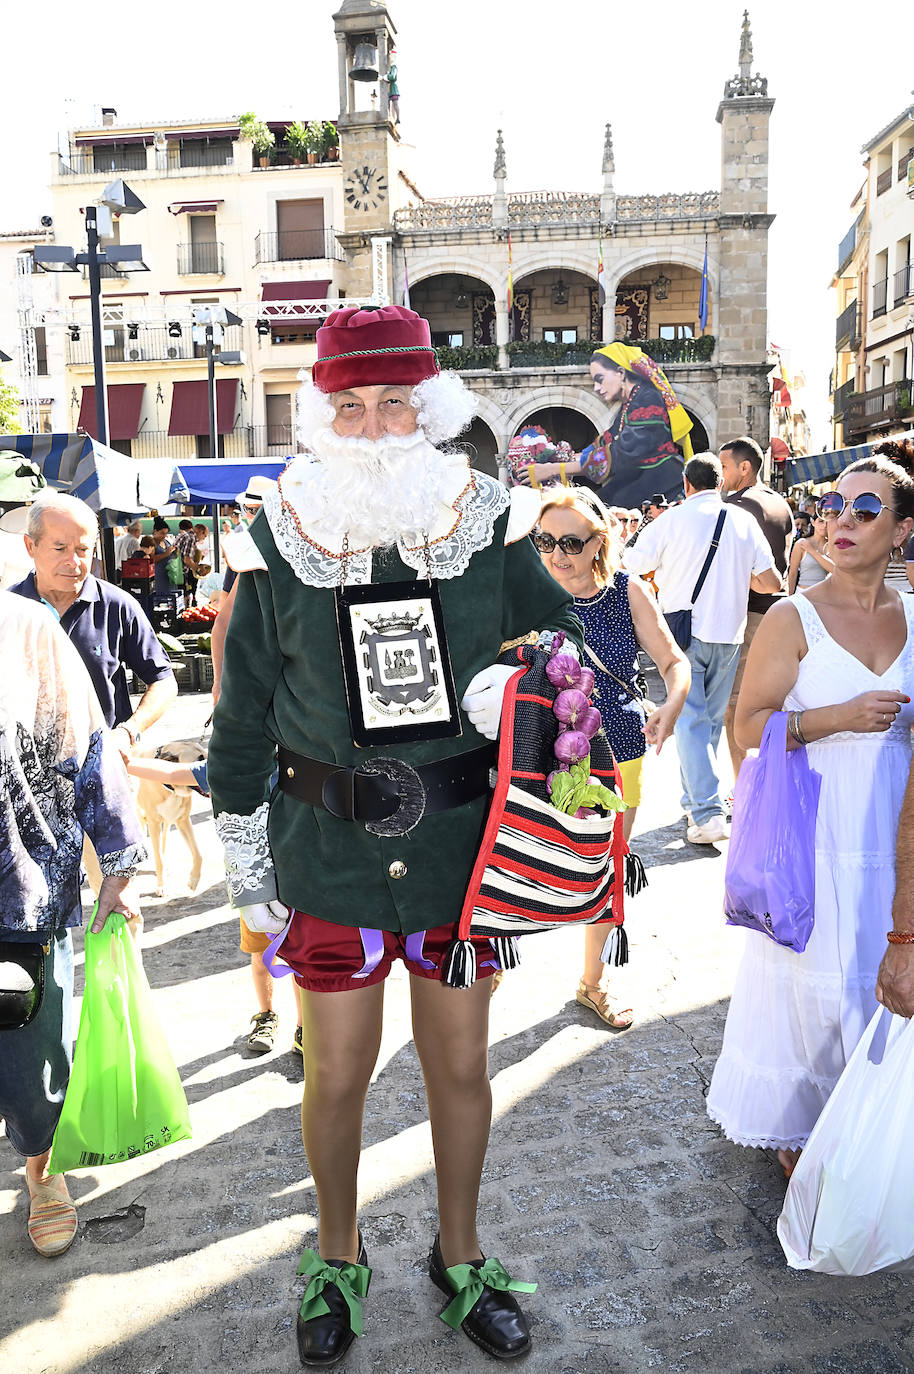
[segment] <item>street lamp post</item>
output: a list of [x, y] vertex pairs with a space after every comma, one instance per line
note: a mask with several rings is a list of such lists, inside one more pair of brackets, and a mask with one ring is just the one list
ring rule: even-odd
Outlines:
[[[220, 350], [217, 355], [215, 345], [223, 340], [225, 327], [243, 324], [242, 318], [222, 306], [202, 306], [193, 308], [194, 328], [194, 342], [203, 343], [206, 349], [210, 454], [211, 458], [219, 458], [218, 442], [217, 401], [215, 379], [215, 365], [217, 357], [221, 363], [228, 365], [244, 364], [244, 352]], [[213, 504], [213, 568], [218, 571], [219, 565], [219, 529], [220, 507], [218, 502]]]
[[[87, 205], [84, 210], [87, 239], [87, 252], [75, 252], [72, 247], [61, 245], [38, 245], [33, 250], [34, 264], [42, 271], [77, 271], [80, 266], [87, 267], [90, 301], [97, 440], [106, 445], [109, 440], [109, 424], [104, 345], [101, 311], [101, 265], [117, 266], [119, 273], [150, 270], [143, 261], [141, 246], [116, 244], [100, 247], [100, 239], [112, 235], [112, 212], [131, 215], [143, 210], [145, 206], [123, 180], [117, 179], [106, 186], [98, 204]], [[110, 571], [114, 565], [113, 531], [105, 525], [102, 535], [106, 566]]]

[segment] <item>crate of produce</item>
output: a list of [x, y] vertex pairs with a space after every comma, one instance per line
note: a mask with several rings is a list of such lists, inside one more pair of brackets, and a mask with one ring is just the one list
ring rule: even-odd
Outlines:
[[[178, 687], [179, 692], [195, 692], [200, 690], [198, 684], [199, 678], [196, 655], [189, 654], [183, 657], [172, 657], [170, 661]], [[147, 690], [147, 685], [134, 673], [132, 677], [132, 692], [142, 694]]]

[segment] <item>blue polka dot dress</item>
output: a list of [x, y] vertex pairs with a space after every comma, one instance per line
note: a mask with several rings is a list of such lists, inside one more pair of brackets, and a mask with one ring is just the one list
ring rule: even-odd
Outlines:
[[[638, 695], [634, 682], [638, 672], [637, 644], [628, 595], [628, 574], [617, 571], [612, 582], [594, 596], [574, 599], [574, 611], [583, 625], [585, 641], [606, 667]], [[601, 711], [604, 729], [616, 759], [621, 762], [637, 759], [645, 755], [647, 747], [643, 729], [645, 717], [642, 709], [627, 691], [599, 668], [585, 652], [581, 662], [595, 673], [594, 705]]]

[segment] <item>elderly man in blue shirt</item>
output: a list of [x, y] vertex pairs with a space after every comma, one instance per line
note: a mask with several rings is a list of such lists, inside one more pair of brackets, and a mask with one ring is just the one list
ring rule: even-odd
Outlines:
[[[177, 686], [168, 657], [156, 637], [148, 618], [132, 596], [112, 584], [96, 578], [90, 570], [98, 536], [97, 516], [87, 504], [71, 496], [47, 493], [29, 508], [24, 541], [36, 570], [9, 590], [46, 605], [58, 620], [87, 667], [105, 718], [125, 761], [143, 733], [159, 719], [177, 695]], [[148, 686], [135, 710], [131, 708], [126, 670], [130, 670]]]

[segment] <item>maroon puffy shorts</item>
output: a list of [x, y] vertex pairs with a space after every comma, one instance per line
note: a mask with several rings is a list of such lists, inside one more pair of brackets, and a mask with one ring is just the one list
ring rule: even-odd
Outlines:
[[[366, 932], [366, 944], [358, 928], [334, 924], [296, 910], [289, 932], [278, 952], [278, 957], [292, 968], [298, 986], [308, 991], [327, 992], [353, 990], [382, 982], [388, 976], [394, 959], [402, 959], [408, 971], [416, 976], [440, 981], [442, 963], [455, 936], [455, 927], [453, 923], [408, 936], [399, 932], [377, 931]], [[472, 942], [476, 950], [477, 978], [491, 976], [500, 966], [490, 941], [483, 937], [473, 937]]]

